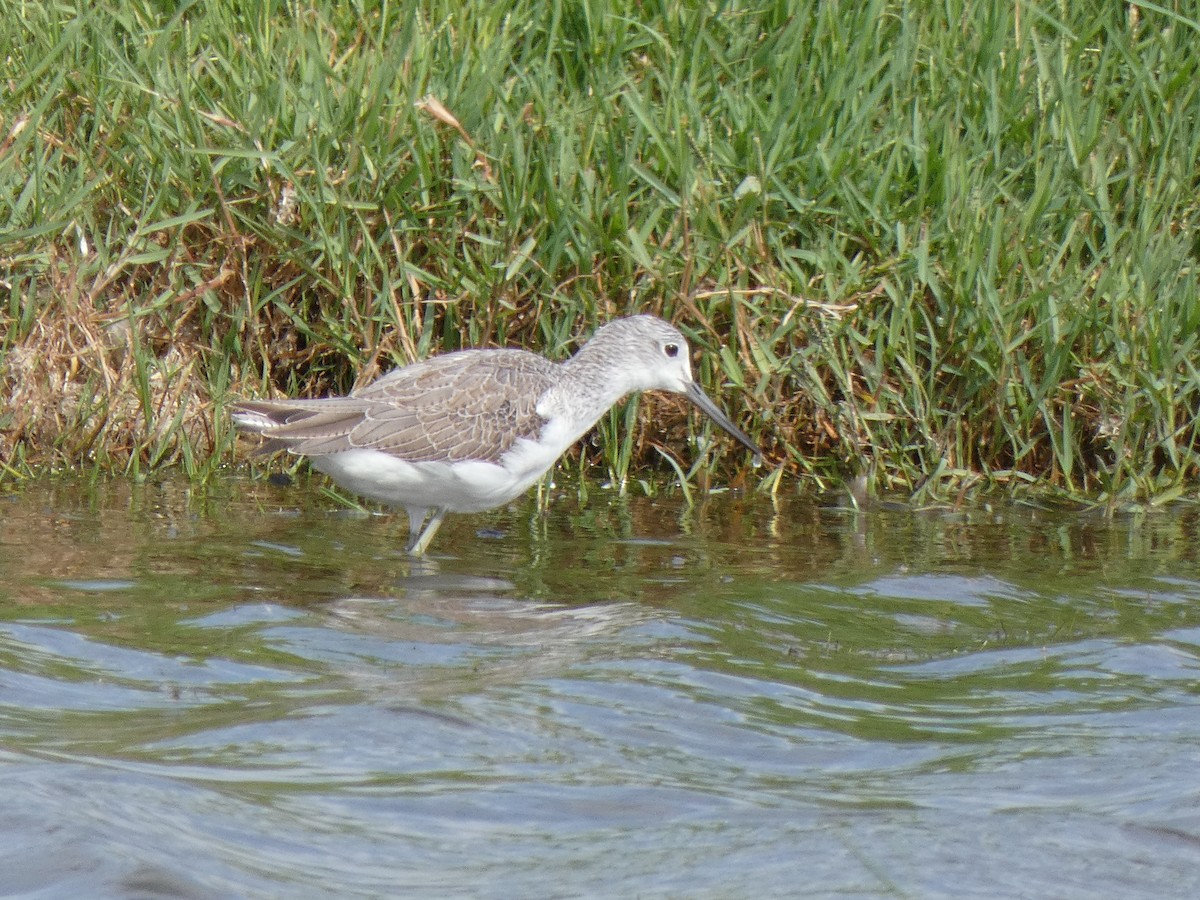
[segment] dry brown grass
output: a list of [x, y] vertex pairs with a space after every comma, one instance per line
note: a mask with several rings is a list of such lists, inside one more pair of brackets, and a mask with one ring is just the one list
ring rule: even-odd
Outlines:
[[[9, 399], [11, 417], [0, 433], [0, 456], [40, 466], [67, 467], [90, 461], [111, 469], [128, 469], [137, 462], [168, 464], [179, 462], [185, 453], [211, 452], [215, 445], [212, 400], [198, 364], [207, 349], [198, 341], [175, 338], [158, 318], [135, 320], [96, 309], [71, 297], [51, 297], [26, 336], [0, 360], [0, 383]], [[139, 347], [155, 348], [150, 352], [139, 352]]]

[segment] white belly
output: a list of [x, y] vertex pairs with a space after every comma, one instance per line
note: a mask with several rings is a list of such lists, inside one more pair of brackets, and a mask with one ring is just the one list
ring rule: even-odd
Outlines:
[[381, 451], [370, 449], [357, 449], [311, 458], [311, 466], [331, 477], [335, 482], [359, 495], [385, 504], [408, 508], [440, 508], [452, 512], [475, 512], [494, 508], [521, 495], [546, 472], [562, 451], [531, 441], [521, 441], [499, 464], [479, 461], [457, 462], [406, 462]]

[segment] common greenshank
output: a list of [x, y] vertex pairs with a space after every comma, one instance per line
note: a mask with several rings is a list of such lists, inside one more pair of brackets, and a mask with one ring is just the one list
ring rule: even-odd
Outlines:
[[631, 392], [657, 389], [682, 394], [759, 458], [761, 449], [720, 410], [693, 379], [687, 342], [677, 328], [649, 314], [613, 320], [599, 329], [572, 358], [558, 363], [520, 349], [472, 349], [440, 355], [393, 371], [346, 396], [315, 399], [241, 401], [231, 406], [237, 428], [264, 436], [264, 451], [286, 450], [309, 458], [313, 467], [360, 496], [407, 510], [410, 532], [408, 550], [414, 557], [424, 554], [447, 512], [478, 512], [512, 501], [537, 481], [566, 449], [586, 433], [609, 408]]

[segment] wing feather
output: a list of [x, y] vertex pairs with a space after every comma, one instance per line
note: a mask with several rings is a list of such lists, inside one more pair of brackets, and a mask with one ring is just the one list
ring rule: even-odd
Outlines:
[[521, 350], [483, 350], [447, 354], [394, 371], [346, 396], [312, 400], [248, 401], [234, 405], [235, 422], [244, 429], [261, 433], [268, 441], [267, 449], [286, 448], [301, 455], [320, 456], [358, 448], [376, 449], [410, 462], [481, 460], [496, 462], [522, 437], [537, 439], [546, 421], [535, 411], [539, 397], [555, 383], [557, 364]]

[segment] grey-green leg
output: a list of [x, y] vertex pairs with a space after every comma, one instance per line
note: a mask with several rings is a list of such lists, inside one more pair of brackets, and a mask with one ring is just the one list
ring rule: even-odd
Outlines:
[[[423, 556], [430, 543], [437, 532], [446, 514], [446, 510], [440, 508], [433, 510], [433, 515], [425, 522], [425, 510], [409, 510], [410, 528], [410, 538], [407, 551], [411, 556], [418, 557]], [[416, 512], [420, 512], [419, 516], [415, 515]]]

